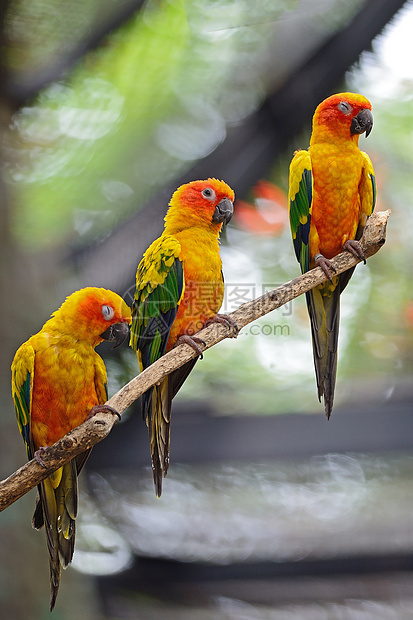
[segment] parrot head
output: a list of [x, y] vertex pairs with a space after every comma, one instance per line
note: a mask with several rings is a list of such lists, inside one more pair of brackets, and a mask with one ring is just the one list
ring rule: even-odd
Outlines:
[[94, 347], [103, 340], [115, 341], [114, 348], [122, 344], [129, 335], [129, 325], [131, 321], [131, 313], [130, 309], [121, 297], [112, 291], [101, 288], [87, 287], [68, 296], [60, 308], [52, 315], [53, 321], [58, 323], [61, 332], [76, 336], [81, 341], [90, 342]]
[[218, 235], [223, 225], [229, 222], [233, 214], [233, 204], [235, 196], [233, 191], [225, 182], [212, 178], [195, 181], [180, 186], [174, 193], [169, 204], [168, 212], [165, 218], [166, 228], [171, 233], [195, 226], [213, 230]]
[[352, 139], [358, 142], [360, 134], [365, 133], [366, 137], [370, 134], [373, 124], [373, 117], [371, 111], [371, 103], [363, 96], [359, 94], [346, 92], [333, 95], [324, 100], [316, 109], [313, 119], [313, 129], [312, 142], [322, 139], [328, 139], [328, 136], [335, 140], [341, 138], [346, 140]]

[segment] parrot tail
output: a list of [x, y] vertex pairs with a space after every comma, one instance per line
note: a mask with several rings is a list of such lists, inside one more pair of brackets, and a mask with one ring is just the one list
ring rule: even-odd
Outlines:
[[170, 427], [171, 404], [172, 402], [170, 377], [168, 375], [159, 385], [154, 387], [152, 392], [150, 405], [151, 415], [147, 420], [150, 442], [152, 466], [156, 495], [159, 498], [162, 492], [162, 479], [167, 473], [169, 465]]
[[319, 402], [323, 396], [326, 416], [330, 418], [333, 406], [337, 366], [337, 354], [339, 327], [340, 303], [341, 286], [336, 286], [334, 290], [327, 295], [323, 294], [323, 289], [316, 288], [306, 294], [307, 302], [311, 325], [313, 348], [313, 353]]
[[159, 498], [162, 492], [162, 482], [167, 473], [169, 465], [170, 439], [170, 429], [171, 409], [172, 401], [196, 363], [197, 358], [191, 360], [169, 375], [158, 385], [151, 390], [150, 396], [150, 400], [144, 400], [145, 415], [149, 434], [152, 466], [156, 495]]
[[76, 459], [72, 459], [43, 481], [38, 487], [39, 494], [37, 500], [32, 522], [34, 528], [39, 529], [45, 524], [47, 544], [49, 555], [51, 591], [50, 611], [54, 609], [60, 583], [61, 567], [66, 568], [72, 560], [75, 540], [75, 520], [77, 513], [77, 477], [78, 473], [76, 463]]

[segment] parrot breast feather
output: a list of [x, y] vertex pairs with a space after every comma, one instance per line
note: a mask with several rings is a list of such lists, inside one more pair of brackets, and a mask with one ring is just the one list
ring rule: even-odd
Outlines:
[[297, 151], [290, 165], [289, 186], [289, 215], [294, 247], [297, 259], [300, 263], [302, 272], [309, 270], [309, 235], [310, 231], [313, 187], [312, 168], [310, 155], [306, 150]]
[[139, 351], [141, 369], [144, 369], [163, 355], [171, 327], [175, 319], [184, 291], [184, 280], [183, 265], [180, 257], [181, 247], [177, 239], [170, 235], [163, 235], [149, 247], [138, 267], [136, 281], [136, 290], [132, 313], [133, 318], [131, 328], [131, 346], [134, 351]]
[[27, 453], [29, 460], [33, 458], [34, 451], [31, 435], [31, 414], [34, 372], [35, 351], [30, 344], [26, 343], [20, 347], [15, 356], [12, 366], [12, 393], [18, 425], [26, 446]]

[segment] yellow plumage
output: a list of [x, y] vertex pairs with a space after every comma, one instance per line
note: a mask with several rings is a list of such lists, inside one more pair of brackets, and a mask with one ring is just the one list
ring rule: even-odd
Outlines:
[[[165, 229], [160, 238], [154, 241], [145, 253], [137, 271], [135, 300], [133, 306], [133, 319], [131, 331], [131, 346], [137, 354], [140, 368], [144, 369], [185, 338], [190, 338], [205, 325], [208, 320], [215, 320], [223, 300], [224, 292], [221, 257], [219, 251], [219, 235], [224, 221], [228, 221], [232, 213], [234, 193], [225, 182], [212, 179], [184, 184], [173, 193], [165, 220]], [[149, 429], [152, 464], [157, 495], [161, 495], [162, 477], [166, 474], [169, 464], [169, 426], [172, 399], [197, 360], [193, 359], [143, 396], [143, 406]], [[192, 338], [192, 346], [196, 339]]]
[[[41, 464], [41, 449], [51, 445], [73, 428], [84, 422], [94, 406], [104, 403], [107, 399], [106, 385], [107, 381], [105, 365], [94, 349], [103, 339], [112, 339], [111, 330], [117, 330], [126, 338], [125, 327], [131, 321], [130, 309], [118, 295], [104, 289], [86, 288], [71, 295], [44, 325], [42, 329], [19, 348], [12, 363], [12, 392], [19, 428], [25, 442], [29, 460], [35, 456]], [[39, 494], [33, 519], [33, 525], [37, 530], [45, 524], [50, 564], [51, 596], [51, 610], [55, 603], [60, 581], [61, 568], [69, 564], [73, 556], [77, 507], [77, 477], [88, 455], [88, 450], [54, 472], [38, 486]]]

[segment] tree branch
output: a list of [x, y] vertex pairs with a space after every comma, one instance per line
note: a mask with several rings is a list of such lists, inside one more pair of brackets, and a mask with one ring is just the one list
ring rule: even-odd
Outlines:
[[[78, 454], [90, 448], [108, 435], [117, 420], [112, 413], [103, 412], [96, 415], [71, 431], [57, 442], [42, 453], [42, 459], [46, 467], [42, 467], [33, 459], [0, 483], [0, 512], [22, 496], [58, 468]], [[274, 310], [327, 280], [321, 268], [318, 267], [270, 291], [258, 298], [242, 305], [230, 315], [240, 329], [257, 319]], [[160, 383], [164, 377], [197, 355], [190, 346], [183, 344], [169, 352], [133, 379], [108, 400], [107, 404], [121, 413], [153, 385]], [[374, 214], [369, 218], [363, 235], [362, 244], [367, 259], [376, 253], [385, 242], [386, 226], [391, 211], [382, 211]], [[233, 330], [220, 324], [213, 324], [197, 333], [206, 343], [205, 351], [227, 337], [236, 337]], [[331, 260], [338, 274], [354, 266], [360, 261], [348, 252], [343, 252]]]

